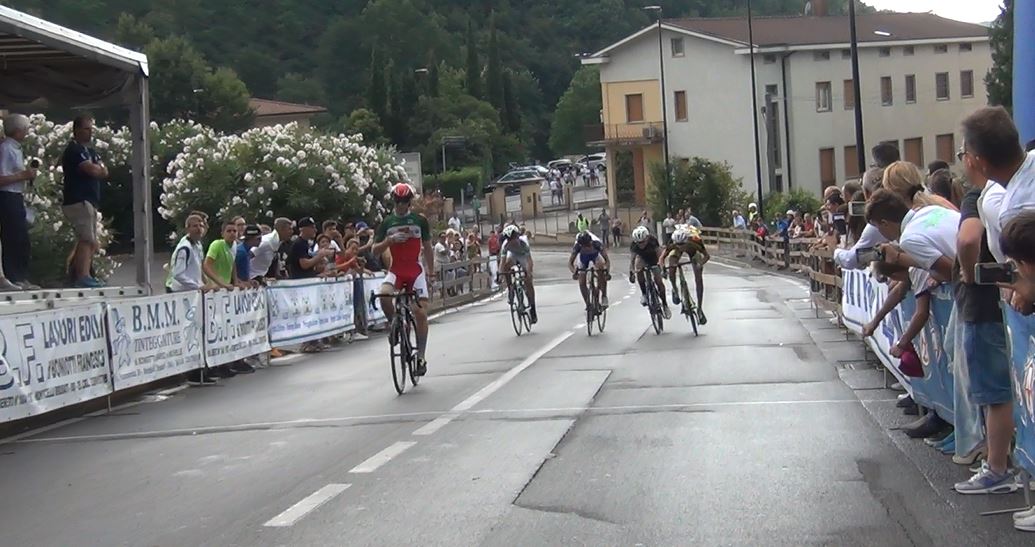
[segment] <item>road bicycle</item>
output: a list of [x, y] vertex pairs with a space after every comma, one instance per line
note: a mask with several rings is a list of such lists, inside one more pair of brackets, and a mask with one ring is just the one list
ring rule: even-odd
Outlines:
[[597, 270], [586, 268], [578, 268], [574, 277], [578, 280], [578, 274], [583, 272], [587, 274], [587, 286], [590, 297], [590, 302], [586, 312], [586, 317], [587, 335], [592, 336], [594, 322], [597, 326], [598, 332], [603, 333], [606, 325], [607, 315], [607, 309], [600, 304], [600, 291], [598, 287], [598, 275], [603, 275], [606, 280], [610, 280], [610, 275], [608, 270]]
[[696, 303], [692, 298], [689, 291], [685, 277], [683, 266], [688, 265], [694, 266], [694, 261], [682, 261], [674, 266], [669, 267], [678, 270], [679, 290], [682, 302], [681, 307], [681, 312], [690, 323], [695, 336], [698, 336], [697, 313]]
[[403, 394], [405, 390], [408, 376], [413, 388], [418, 385], [420, 377], [415, 374], [417, 361], [416, 352], [416, 324], [411, 305], [417, 294], [412, 291], [404, 291], [393, 294], [395, 313], [389, 327], [389, 335], [391, 366], [394, 386], [398, 394]]
[[653, 274], [656, 272], [660, 275], [660, 267], [656, 265], [648, 268], [642, 268], [635, 271], [638, 277], [641, 273], [645, 279], [647, 303], [648, 310], [650, 314], [653, 327], [656, 333], [660, 335], [664, 329], [664, 319], [662, 299], [658, 292]]
[[517, 335], [521, 336], [522, 332], [530, 332], [531, 324], [525, 288], [526, 272], [520, 265], [515, 264], [506, 275], [510, 276], [510, 281], [508, 284], [508, 299], [513, 327]]

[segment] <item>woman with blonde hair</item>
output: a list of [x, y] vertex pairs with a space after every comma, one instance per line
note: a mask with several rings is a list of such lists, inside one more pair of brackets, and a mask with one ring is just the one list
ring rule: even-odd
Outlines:
[[912, 209], [919, 209], [926, 206], [936, 205], [959, 211], [951, 202], [941, 197], [928, 193], [925, 189], [923, 183], [924, 177], [919, 168], [907, 161], [898, 161], [885, 168], [882, 184], [884, 188], [897, 194], [904, 199]]

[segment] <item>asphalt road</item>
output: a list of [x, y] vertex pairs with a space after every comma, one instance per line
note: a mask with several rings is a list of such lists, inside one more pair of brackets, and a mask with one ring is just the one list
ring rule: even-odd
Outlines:
[[207, 388], [190, 388], [0, 445], [0, 545], [18, 546], [212, 545], [217, 546], [327, 545], [1030, 545], [1031, 537], [1012, 531], [1008, 516], [982, 518], [976, 514], [989, 500], [960, 501], [937, 475], [967, 476], [944, 458], [915, 454], [877, 418], [893, 404], [892, 392], [859, 386], [842, 359], [829, 357], [839, 333], [810, 311], [805, 286], [792, 279], [714, 263], [707, 269], [709, 323], [695, 339], [684, 321], [673, 318], [659, 337], [624, 279], [615, 278], [606, 333], [587, 338], [580, 299], [563, 266], [564, 253], [537, 251], [540, 321], [530, 336], [514, 336], [505, 302], [498, 299], [437, 318], [432, 327], [428, 378], [401, 398], [393, 390], [382, 336], [316, 356], [301, 357]]

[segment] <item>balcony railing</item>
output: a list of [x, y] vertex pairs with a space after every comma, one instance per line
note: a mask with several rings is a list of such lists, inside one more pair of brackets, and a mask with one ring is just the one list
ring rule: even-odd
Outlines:
[[640, 145], [658, 143], [664, 141], [664, 124], [660, 122], [646, 122], [642, 123], [608, 124], [597, 124], [585, 126], [584, 131], [586, 143], [592, 144]]

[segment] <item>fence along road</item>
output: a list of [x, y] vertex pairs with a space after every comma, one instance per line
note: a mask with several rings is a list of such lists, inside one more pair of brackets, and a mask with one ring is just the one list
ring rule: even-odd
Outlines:
[[[804, 285], [772, 274], [715, 262], [708, 266], [707, 324], [695, 339], [684, 322], [668, 321], [664, 335], [655, 336], [631, 286], [614, 276], [607, 333], [586, 338], [583, 305], [563, 262], [568, 253], [536, 251], [537, 278], [548, 280], [538, 287], [540, 322], [529, 336], [514, 337], [503, 298], [440, 317], [432, 325], [428, 378], [401, 398], [392, 389], [384, 337], [291, 361], [211, 388], [192, 389], [3, 445], [4, 491], [19, 493], [3, 504], [4, 545], [157, 545], [644, 544], [881, 544], [1008, 545], [1016, 538], [956, 499], [952, 504], [874, 421], [813, 338], [837, 328], [825, 318], [816, 319]], [[891, 394], [867, 390], [868, 405], [893, 404]], [[615, 263], [623, 266], [629, 256], [616, 252]]]

